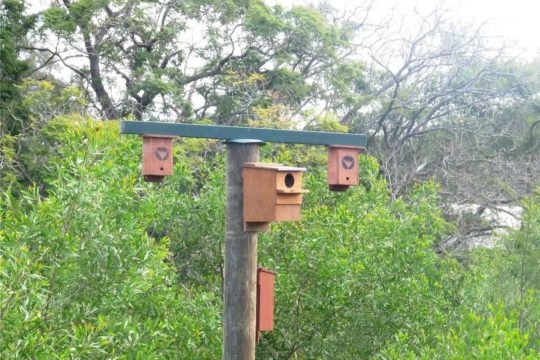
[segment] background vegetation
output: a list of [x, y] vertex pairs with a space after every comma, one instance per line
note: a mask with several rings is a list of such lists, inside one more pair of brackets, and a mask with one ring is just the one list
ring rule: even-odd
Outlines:
[[[219, 358], [221, 349], [221, 280], [224, 207], [224, 159], [217, 143], [183, 140], [176, 147], [175, 175], [160, 184], [141, 183], [139, 172], [140, 139], [118, 135], [117, 122], [104, 122], [72, 115], [51, 120], [30, 143], [43, 146], [39, 165], [33, 164], [42, 181], [40, 186], [6, 188], [1, 201], [0, 284], [0, 352], [3, 358]], [[279, 272], [276, 290], [276, 331], [264, 334], [257, 350], [261, 358], [345, 358], [461, 358], [473, 353], [477, 358], [538, 356], [540, 352], [538, 289], [540, 217], [539, 195], [526, 200], [522, 229], [507, 236], [502, 247], [468, 253], [465, 260], [436, 254], [432, 247], [453, 229], [441, 216], [437, 186], [431, 182], [415, 188], [394, 202], [374, 158], [362, 157], [362, 185], [343, 194], [327, 192], [323, 167], [314, 165], [323, 154], [311, 148], [312, 167], [305, 186], [312, 191], [306, 201], [301, 223], [275, 225], [260, 238], [259, 263]], [[279, 149], [279, 160], [306, 152], [305, 148]], [[266, 157], [274, 151], [270, 145], [264, 150]]]
[[[143, 183], [140, 176], [141, 140], [118, 134], [118, 117], [364, 133], [369, 134], [369, 152], [361, 157], [361, 184], [345, 193], [331, 193], [326, 189], [326, 149], [302, 146], [268, 145], [263, 148], [262, 160], [308, 167], [302, 222], [276, 224], [259, 239], [259, 263], [277, 272], [275, 331], [263, 334], [256, 353], [262, 359], [387, 359], [538, 358], [540, 354], [540, 139], [537, 62], [509, 61], [501, 49], [494, 49], [481, 33], [459, 28], [437, 11], [426, 17], [413, 36], [394, 37], [383, 25], [371, 29], [366, 18], [341, 15], [329, 7], [270, 7], [259, 1], [52, 1], [35, 14], [20, 0], [6, 0], [0, 4], [0, 136], [0, 359], [215, 359], [221, 356], [221, 332], [225, 162], [222, 144], [200, 139], [177, 139], [175, 146], [175, 175], [158, 184]], [[495, 233], [502, 225], [481, 216], [488, 210], [503, 210], [518, 218], [518, 228]], [[488, 231], [494, 239], [495, 247], [464, 250], [470, 236]], [[465, 203], [473, 212], [456, 214], [449, 210]], [[520, 207], [520, 215], [500, 206]], [[356, 14], [369, 14], [368, 4]]]

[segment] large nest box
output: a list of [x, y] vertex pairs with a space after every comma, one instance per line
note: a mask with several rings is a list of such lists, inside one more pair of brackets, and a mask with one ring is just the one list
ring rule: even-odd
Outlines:
[[245, 231], [264, 231], [268, 229], [268, 223], [272, 222], [287, 221], [298, 221], [301, 217], [302, 194], [309, 191], [302, 189], [302, 176], [306, 168], [284, 166], [279, 164], [257, 163], [245, 163], [243, 166], [243, 182], [244, 204], [243, 202]]

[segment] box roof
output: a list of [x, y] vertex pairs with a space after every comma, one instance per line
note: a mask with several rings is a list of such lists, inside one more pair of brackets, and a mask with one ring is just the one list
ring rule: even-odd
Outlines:
[[280, 172], [299, 172], [297, 171], [305, 172], [307, 168], [299, 167], [283, 166], [283, 165], [275, 163], [245, 163], [244, 162], [243, 167], [263, 169], [270, 170], [272, 170]]

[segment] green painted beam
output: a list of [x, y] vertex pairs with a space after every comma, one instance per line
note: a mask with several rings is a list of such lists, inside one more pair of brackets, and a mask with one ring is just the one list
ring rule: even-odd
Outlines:
[[127, 121], [121, 121], [121, 133], [128, 134], [138, 134], [143, 135], [147, 134], [185, 137], [206, 138], [229, 140], [238, 140], [242, 139], [259, 140], [265, 142], [271, 142], [301, 144], [320, 145], [338, 145], [345, 146], [366, 147], [367, 143], [367, 136], [364, 134], [352, 134], [309, 131], [298, 131], [258, 128], [184, 124], [157, 122]]

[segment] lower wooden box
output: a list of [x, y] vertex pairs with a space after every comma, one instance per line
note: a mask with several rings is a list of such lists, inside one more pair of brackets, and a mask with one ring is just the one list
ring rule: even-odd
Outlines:
[[271, 331], [274, 327], [274, 286], [276, 273], [264, 268], [260, 267], [257, 270], [257, 316], [256, 323], [257, 333], [260, 331]]

